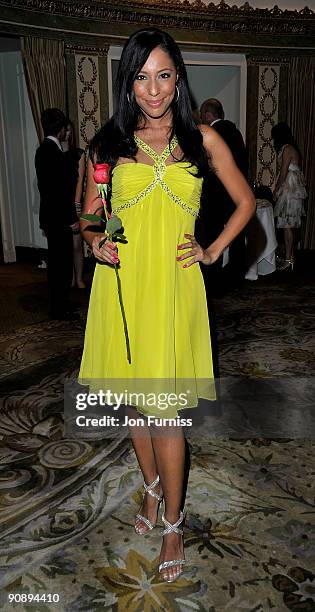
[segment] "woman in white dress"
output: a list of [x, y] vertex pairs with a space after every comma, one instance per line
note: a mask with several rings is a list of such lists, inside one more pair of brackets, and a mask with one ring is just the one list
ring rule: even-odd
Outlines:
[[292, 133], [289, 127], [286, 123], [282, 122], [273, 127], [271, 133], [274, 147], [278, 155], [280, 169], [274, 193], [275, 204], [274, 215], [277, 219], [277, 227], [282, 228], [284, 232], [285, 252], [285, 259], [279, 270], [293, 269], [294, 261], [295, 229], [301, 227], [301, 217], [305, 214], [303, 201], [308, 196], [305, 187], [305, 180], [301, 168], [301, 155], [294, 141]]

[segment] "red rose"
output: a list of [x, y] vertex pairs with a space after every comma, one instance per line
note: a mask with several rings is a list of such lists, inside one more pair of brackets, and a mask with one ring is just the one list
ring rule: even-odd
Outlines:
[[[103, 207], [106, 219], [106, 237], [99, 242], [99, 248], [104, 244], [107, 235], [111, 240], [115, 239], [125, 243], [125, 237], [121, 232], [122, 226], [121, 221], [115, 214], [114, 216], [109, 212], [106, 200], [107, 197], [108, 185], [110, 181], [110, 172], [111, 166], [105, 162], [101, 164], [94, 164], [94, 172], [93, 177], [97, 187], [98, 193], [102, 203], [102, 207], [97, 208], [94, 214], [87, 214], [82, 216], [81, 218], [88, 221], [100, 221], [100, 217], [96, 213]], [[113, 263], [116, 275], [119, 302], [122, 316], [126, 343], [127, 357], [128, 362], [131, 364], [131, 359], [130, 346], [127, 323], [121, 290], [119, 274], [117, 263]]]
[[110, 180], [110, 165], [106, 163], [102, 163], [104, 164], [94, 164], [94, 174], [93, 176], [95, 183], [100, 184], [108, 184]]

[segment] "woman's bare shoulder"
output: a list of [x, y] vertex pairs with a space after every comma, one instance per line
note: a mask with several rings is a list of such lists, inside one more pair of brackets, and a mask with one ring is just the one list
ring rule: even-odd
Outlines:
[[204, 124], [200, 124], [197, 126], [201, 133], [203, 138], [203, 144], [206, 149], [212, 148], [218, 141], [222, 141], [216, 130], [208, 125]]
[[283, 157], [289, 158], [296, 156], [298, 156], [298, 153], [295, 147], [291, 144], [285, 144], [283, 148]]

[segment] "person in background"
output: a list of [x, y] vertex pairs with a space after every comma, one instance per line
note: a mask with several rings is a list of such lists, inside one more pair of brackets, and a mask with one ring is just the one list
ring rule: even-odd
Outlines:
[[[82, 209], [82, 199], [85, 170], [85, 157], [84, 150], [76, 146], [74, 127], [72, 122], [68, 119], [66, 130], [65, 139], [62, 143], [62, 148], [69, 163], [70, 168], [69, 172], [73, 172], [76, 182], [74, 182], [75, 192], [73, 197], [75, 204], [77, 216], [80, 217]], [[86, 286], [83, 280], [84, 259], [83, 248], [83, 243], [79, 227], [73, 231], [73, 268], [72, 287], [76, 286], [83, 290]]]
[[[217, 178], [215, 169], [210, 171], [204, 181], [201, 202], [201, 209], [200, 216], [196, 224], [196, 236], [202, 246], [216, 239], [231, 215], [235, 209], [235, 204], [225, 188]], [[203, 102], [200, 108], [201, 123], [212, 127], [223, 139], [228, 146], [236, 164], [247, 181], [248, 173], [248, 157], [245, 145], [241, 133], [231, 121], [225, 119], [224, 111], [221, 102], [214, 98], [209, 98]], [[238, 285], [245, 276], [246, 264], [245, 237], [244, 230], [234, 240], [229, 249], [229, 262], [225, 269], [225, 273], [228, 277], [228, 283], [230, 287]], [[219, 283], [222, 275], [222, 257], [219, 262], [209, 268], [202, 267], [206, 287], [207, 295], [212, 293], [213, 285]]]
[[301, 155], [297, 146], [294, 141], [291, 130], [286, 123], [280, 122], [272, 128], [271, 132], [274, 148], [278, 155], [278, 160], [280, 169], [274, 192], [274, 198], [276, 202], [274, 210], [274, 216], [277, 217], [277, 228], [282, 228], [284, 232], [285, 252], [285, 260], [278, 268], [278, 270], [293, 270], [294, 262], [294, 255], [295, 237], [296, 229], [300, 228], [301, 224], [301, 217], [305, 214], [303, 201], [308, 196], [305, 187], [305, 180], [301, 168]]
[[[212, 127], [223, 139], [230, 149], [236, 164], [246, 179], [248, 178], [248, 155], [241, 132], [236, 127], [234, 123], [225, 119], [224, 109], [221, 102], [214, 98], [210, 98], [203, 102], [200, 109], [201, 122]], [[234, 211], [235, 207], [231, 210]]]
[[269, 207], [269, 206], [273, 207], [274, 204], [272, 191], [271, 190], [268, 186], [264, 185], [257, 185], [254, 191], [256, 199], [256, 205], [258, 208], [265, 207]]
[[65, 136], [66, 124], [66, 118], [63, 112], [57, 108], [50, 108], [43, 111], [41, 118], [44, 135], [44, 139], [36, 151], [35, 164], [40, 200], [40, 206], [39, 219], [40, 227], [46, 236], [48, 247], [47, 273], [48, 279], [50, 318], [60, 320], [73, 320], [79, 318], [77, 314], [71, 311], [69, 301], [69, 292], [72, 278], [73, 256], [72, 231], [78, 229], [78, 218], [73, 199], [73, 178], [69, 172], [69, 166], [62, 150], [61, 143]]
[[271, 189], [265, 185], [258, 185], [255, 187], [256, 207], [256, 213], [248, 223], [246, 231], [247, 269], [245, 276], [246, 280], [253, 281], [257, 280], [260, 275], [264, 276], [275, 272], [276, 268], [276, 254], [277, 242], [275, 232], [273, 209], [273, 198]]

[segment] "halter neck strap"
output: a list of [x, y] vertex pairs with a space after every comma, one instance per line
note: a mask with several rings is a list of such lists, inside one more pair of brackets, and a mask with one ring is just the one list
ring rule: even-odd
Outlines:
[[136, 135], [134, 137], [135, 141], [139, 148], [155, 161], [157, 163], [165, 162], [166, 160], [172, 153], [178, 144], [177, 136], [174, 136], [169, 144], [165, 148], [160, 155], [155, 151], [146, 143], [142, 140]]

